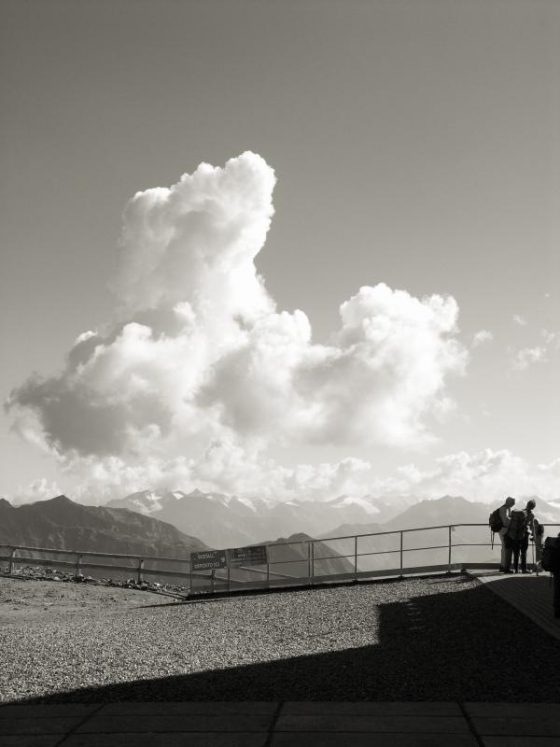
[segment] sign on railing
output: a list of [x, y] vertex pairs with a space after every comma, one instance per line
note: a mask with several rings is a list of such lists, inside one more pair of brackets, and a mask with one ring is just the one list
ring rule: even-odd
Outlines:
[[212, 570], [227, 568], [227, 559], [225, 550], [210, 550], [206, 551], [192, 552], [190, 556], [191, 558], [191, 567], [193, 571]]
[[225, 550], [216, 550], [200, 551], [191, 553], [191, 567], [193, 571], [214, 570], [228, 568], [236, 568], [247, 565], [267, 565], [267, 549], [266, 545], [257, 545], [238, 548], [233, 548]]
[[231, 567], [238, 567], [242, 565], [267, 565], [267, 549], [266, 545], [258, 545], [239, 548], [235, 548], [228, 550], [228, 565]]

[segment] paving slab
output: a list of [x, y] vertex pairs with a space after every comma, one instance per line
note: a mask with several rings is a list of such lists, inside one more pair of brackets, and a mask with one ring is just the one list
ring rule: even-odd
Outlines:
[[369, 702], [363, 701], [353, 702], [303, 701], [301, 702], [285, 702], [281, 709], [281, 715], [332, 715], [330, 714], [385, 716], [463, 716], [459, 705], [455, 702]]
[[526, 737], [504, 736], [499, 737], [494, 736], [490, 737], [483, 737], [482, 740], [483, 747], [558, 747], [560, 743], [557, 737]]
[[1, 743], [2, 747], [57, 747], [61, 739], [61, 735], [3, 735], [1, 738]]
[[275, 726], [275, 732], [287, 731], [296, 732], [334, 732], [403, 733], [436, 733], [457, 734], [469, 732], [467, 721], [462, 717], [410, 716], [373, 716], [350, 714], [334, 714], [312, 715], [300, 714], [280, 715]]
[[265, 747], [268, 739], [268, 733], [206, 733], [181, 732], [161, 734], [149, 733], [141, 734], [135, 733], [103, 734], [101, 742], [99, 734], [72, 734], [60, 743], [60, 747]]
[[267, 715], [272, 717], [277, 711], [279, 703], [263, 701], [259, 702], [252, 701], [180, 702], [120, 702], [107, 704], [100, 707], [99, 715], [173, 715], [206, 714], [219, 715], [236, 714]]
[[286, 733], [273, 735], [270, 747], [480, 747], [479, 743], [473, 734], [454, 734], [450, 740], [449, 734], [402, 734], [341, 732], [336, 734], [322, 733]]
[[46, 718], [44, 717], [35, 719], [31, 718], [23, 719], [4, 719], [0, 721], [0, 736], [3, 740], [3, 735], [24, 735], [22, 734], [34, 735], [45, 734], [43, 735], [56, 734], [64, 735], [72, 730], [81, 723], [82, 719], [78, 718], [64, 718], [60, 717], [52, 718]]
[[556, 718], [547, 718], [543, 716], [539, 718], [486, 717], [475, 717], [471, 719], [472, 726], [478, 734], [482, 736], [529, 736], [533, 737], [540, 736], [556, 737], [560, 746], [560, 719]]
[[66, 717], [84, 718], [93, 713], [101, 707], [99, 704], [84, 704], [70, 703], [68, 704], [38, 704], [34, 705], [22, 704], [14, 704], [0, 705], [0, 721], [4, 719], [52, 718], [59, 717], [68, 718]]
[[449, 747], [553, 747], [560, 747], [560, 703], [496, 703], [414, 702], [272, 702], [230, 701], [224, 702], [127, 702], [100, 704], [0, 705], [0, 744], [4, 747], [171, 747], [350, 747]]
[[79, 725], [75, 732], [82, 733], [112, 733], [125, 732], [129, 733], [162, 732], [267, 732], [272, 724], [272, 716], [257, 714], [239, 714], [217, 715], [200, 714], [190, 715], [128, 715], [115, 716], [99, 714], [95, 715]]
[[502, 717], [538, 719], [545, 718], [551, 719], [556, 718], [560, 720], [560, 703], [473, 703], [465, 702], [464, 707], [469, 716], [474, 717], [494, 717], [498, 716]]

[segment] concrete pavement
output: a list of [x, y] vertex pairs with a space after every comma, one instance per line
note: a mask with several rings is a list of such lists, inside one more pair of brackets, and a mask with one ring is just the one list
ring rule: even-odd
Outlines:
[[0, 707], [0, 742], [3, 747], [135, 747], [336, 747], [361, 746], [396, 747], [550, 747], [560, 745], [560, 704], [518, 704], [427, 702], [392, 703], [376, 702], [239, 702], [137, 703], [125, 702], [111, 704], [7, 705]]

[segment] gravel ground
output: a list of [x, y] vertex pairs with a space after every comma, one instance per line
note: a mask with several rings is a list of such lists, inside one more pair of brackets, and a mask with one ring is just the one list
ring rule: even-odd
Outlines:
[[115, 588], [91, 584], [61, 583], [53, 581], [42, 581], [27, 579], [0, 577], [0, 625], [20, 623], [24, 626], [40, 617], [42, 623], [49, 622], [75, 614], [104, 615], [110, 611], [121, 612], [128, 608], [140, 607], [147, 604], [166, 603], [170, 601], [169, 597], [122, 588]]
[[[66, 610], [4, 621], [0, 630], [0, 700], [11, 702], [30, 699], [34, 702], [141, 700], [427, 700], [560, 701], [560, 644], [479, 583], [464, 577], [452, 579], [418, 579], [175, 603], [141, 592], [105, 589], [118, 601], [100, 598], [87, 608]], [[134, 595], [134, 604], [118, 602], [121, 592]], [[85, 596], [99, 590], [77, 586]], [[0, 579], [0, 589], [11, 581]]]

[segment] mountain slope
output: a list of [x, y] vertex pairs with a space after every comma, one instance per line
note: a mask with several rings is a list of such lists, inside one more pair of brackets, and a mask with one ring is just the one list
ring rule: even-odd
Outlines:
[[50, 500], [14, 507], [6, 501], [0, 501], [0, 544], [5, 545], [13, 544], [58, 549], [151, 556], [184, 556], [193, 551], [205, 549], [206, 545], [195, 537], [185, 535], [169, 524], [128, 510], [103, 507], [86, 506], [75, 503], [63, 495]]

